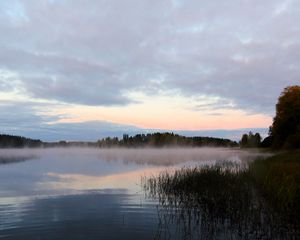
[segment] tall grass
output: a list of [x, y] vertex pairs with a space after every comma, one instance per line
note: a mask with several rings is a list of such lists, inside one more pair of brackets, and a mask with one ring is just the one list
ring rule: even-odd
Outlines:
[[[172, 172], [162, 172], [159, 176], [146, 179], [144, 179], [143, 184], [144, 189], [149, 197], [156, 198], [159, 202], [158, 211], [160, 218], [160, 232], [169, 226], [168, 225], [176, 223], [184, 237], [188, 239], [213, 239], [217, 238], [232, 239], [295, 239], [300, 235], [299, 220], [299, 215], [291, 215], [297, 208], [298, 191], [294, 181], [288, 176], [283, 177], [278, 172], [279, 179], [272, 175], [278, 170], [279, 166], [275, 167], [269, 174], [264, 173], [269, 169], [272, 160], [257, 160], [251, 164], [249, 168], [240, 168], [239, 166], [227, 164], [223, 165], [180, 169]], [[291, 217], [287, 218], [283, 211], [277, 211], [279, 205], [286, 201], [284, 206], [285, 212]], [[285, 181], [279, 184], [280, 189], [276, 189], [276, 185], [280, 179]], [[283, 167], [284, 171], [290, 171], [288, 167]]]
[[264, 197], [268, 203], [273, 209], [275, 211], [283, 217], [289, 218], [289, 221], [296, 221], [300, 225], [300, 151], [296, 151], [292, 152], [288, 152], [279, 154], [263, 160], [257, 160], [250, 164], [249, 169], [249, 173], [254, 180], [257, 188]]

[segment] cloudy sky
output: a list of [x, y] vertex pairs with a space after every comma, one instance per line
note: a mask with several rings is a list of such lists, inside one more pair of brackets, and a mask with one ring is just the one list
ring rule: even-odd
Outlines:
[[21, 134], [46, 140], [65, 139], [92, 139], [109, 134], [150, 129], [179, 130], [192, 132], [223, 129], [233, 131], [240, 129], [268, 128], [271, 123], [277, 98], [285, 86], [300, 84], [300, 0], [229, 0], [225, 1], [211, 0], [93, 0], [86, 1], [56, 0], [0, 0], [0, 131], [4, 133]]

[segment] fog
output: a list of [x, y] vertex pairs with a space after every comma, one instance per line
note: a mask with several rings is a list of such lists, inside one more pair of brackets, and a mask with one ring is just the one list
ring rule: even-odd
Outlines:
[[200, 162], [203, 164], [211, 164], [222, 161], [228, 161], [240, 163], [246, 163], [259, 156], [262, 157], [268, 154], [263, 154], [256, 151], [247, 151], [238, 149], [226, 148], [210, 148], [206, 147], [207, 148], [129, 148], [108, 148], [104, 149], [90, 148], [60, 148], [38, 149], [0, 149], [0, 163], [10, 163], [34, 159], [38, 159], [44, 157], [67, 158], [71, 160], [77, 158], [85, 159], [94, 158], [104, 161], [122, 161], [126, 164], [134, 163], [137, 164], [143, 164], [167, 166], [183, 163], [194, 162]]
[[57, 235], [65, 231], [69, 237], [70, 228], [72, 233], [81, 234], [76, 230], [88, 227], [88, 232], [95, 233], [101, 240], [102, 234], [107, 240], [107, 233], [119, 231], [132, 232], [137, 231], [141, 233], [150, 232], [149, 238], [133, 234], [142, 239], [152, 239], [158, 225], [157, 202], [153, 199], [146, 198], [142, 183], [147, 177], [158, 176], [163, 172], [185, 167], [194, 167], [206, 165], [211, 165], [224, 161], [230, 161], [243, 164], [260, 155], [256, 152], [230, 148], [142, 148], [138, 149], [114, 148], [107, 149], [93, 148], [57, 148], [33, 149], [0, 149], [0, 212], [0, 236], [14, 236], [7, 239], [33, 239], [38, 233], [58, 239]]
[[41, 151], [39, 154], [35, 153], [37, 151], [33, 150], [17, 149], [0, 149], [0, 164], [6, 164], [19, 162], [29, 160], [36, 159], [41, 155]]
[[0, 196], [44, 196], [76, 193], [80, 193], [84, 191], [110, 189], [116, 190], [123, 189], [132, 193], [140, 190], [140, 185], [141, 177], [157, 175], [165, 171], [172, 171], [179, 168], [219, 164], [223, 165], [223, 162], [234, 162], [234, 166], [246, 167], [248, 162], [263, 154], [253, 151], [247, 151], [231, 148], [117, 148], [34, 148], [25, 148], [23, 149], [0, 149]]

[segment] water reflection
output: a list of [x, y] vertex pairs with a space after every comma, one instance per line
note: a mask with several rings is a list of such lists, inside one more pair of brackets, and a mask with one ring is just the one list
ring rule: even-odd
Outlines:
[[132, 239], [133, 235], [135, 239], [153, 239], [157, 224], [157, 220], [154, 206], [150, 204], [144, 204], [142, 208], [131, 195], [118, 192], [98, 193], [90, 192], [86, 194], [76, 195], [71, 195], [47, 198], [36, 199], [23, 203], [16, 211], [15, 206], [9, 205], [1, 205], [0, 212], [6, 212], [6, 215], [1, 214], [0, 234], [0, 239], [85, 239], [121, 239]]
[[99, 153], [99, 158], [108, 161], [117, 161], [121, 160], [126, 164], [145, 164], [161, 166], [173, 166], [177, 164], [182, 164], [190, 162], [203, 162], [207, 164], [214, 164], [215, 162], [222, 161], [227, 160], [225, 161], [242, 162], [246, 162], [256, 157], [261, 155], [261, 153], [255, 152], [248, 152], [237, 149], [236, 150], [223, 148], [164, 148], [160, 149], [150, 148], [148, 149], [102, 149]]
[[227, 160], [240, 163], [246, 162], [257, 155], [257, 153], [249, 153], [237, 150], [202, 148], [192, 149], [38, 149], [0, 150], [0, 156], [26, 156], [35, 156], [36, 160], [32, 161], [23, 161], [13, 164], [0, 164], [0, 239], [110, 239], [130, 239], [134, 238], [147, 239], [152, 239], [156, 236], [174, 236], [178, 228], [177, 224], [168, 224], [168, 228], [163, 230], [160, 217], [165, 213], [169, 216], [169, 209], [157, 209], [158, 201], [150, 199], [146, 200], [140, 186], [141, 176], [155, 176], [160, 172], [167, 169], [172, 170], [184, 166], [210, 165], [220, 161]]
[[158, 231], [155, 239], [268, 239], [296, 239], [300, 234], [300, 229], [296, 219], [293, 220], [286, 216], [280, 215], [265, 202], [265, 199], [257, 189], [250, 176], [246, 170], [234, 168], [234, 170], [228, 168], [231, 164], [224, 167], [213, 167], [185, 169], [181, 169], [172, 173], [166, 172], [161, 173], [158, 177], [146, 179], [143, 184], [145, 192], [149, 198], [158, 200], [158, 206], [157, 210], [159, 219]]
[[103, 189], [124, 189], [131, 190], [131, 192], [136, 192], [140, 190], [140, 180], [141, 176], [147, 176], [160, 171], [164, 170], [164, 168], [155, 168], [153, 167], [145, 169], [119, 173], [102, 176], [91, 176], [79, 174], [69, 174], [49, 173], [45, 174], [49, 177], [54, 179], [52, 180], [38, 183], [39, 188], [52, 189], [58, 190], [61, 189], [68, 189], [79, 190], [86, 189], [84, 190]]
[[35, 156], [40, 158], [33, 162], [25, 161], [0, 167], [0, 192], [1, 196], [48, 195], [58, 194], [70, 192], [71, 194], [79, 190], [85, 190], [107, 188], [124, 188], [132, 190], [133, 193], [137, 191], [141, 176], [149, 174], [155, 175], [164, 168], [173, 168], [185, 166], [190, 166], [212, 164], [219, 161], [228, 160], [239, 162], [244, 162], [256, 156], [258, 153], [252, 153], [236, 150], [205, 148], [193, 148], [191, 149], [38, 149], [0, 150], [0, 156]]
[[5, 164], [9, 164], [21, 162], [29, 160], [37, 159], [38, 157], [34, 155], [33, 155], [13, 154], [7, 153], [5, 154], [1, 154], [0, 157], [0, 165]]

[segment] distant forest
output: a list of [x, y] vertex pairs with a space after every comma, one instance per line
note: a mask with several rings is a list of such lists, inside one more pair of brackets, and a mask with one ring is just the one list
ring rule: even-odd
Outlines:
[[39, 147], [43, 146], [43, 142], [40, 140], [35, 140], [19, 136], [15, 136], [2, 134], [0, 136], [0, 148], [14, 148], [33, 147]]
[[53, 147], [98, 147], [102, 148], [117, 147], [174, 147], [178, 146], [183, 147], [201, 147], [205, 146], [218, 147], [236, 147], [240, 145], [237, 142], [227, 139], [208, 137], [187, 137], [172, 133], [165, 132], [167, 133], [138, 134], [134, 136], [129, 136], [128, 134], [124, 134], [122, 139], [115, 137], [111, 138], [111, 137], [104, 138], [95, 142], [80, 142], [70, 141], [48, 142], [43, 142], [40, 140], [31, 139], [19, 136], [5, 135], [4, 134], [0, 135], [0, 148], [24, 148], [26, 147], [31, 148], [44, 147], [42, 148]]
[[165, 132], [167, 133], [138, 134], [134, 136], [130, 136], [126, 134], [123, 135], [123, 139], [113, 138], [108, 137], [97, 142], [99, 147], [112, 147], [116, 146], [121, 147], [165, 147], [172, 146], [195, 147], [209, 146], [220, 147], [234, 147], [239, 146], [237, 142], [227, 139], [208, 137], [187, 137], [172, 133]]

